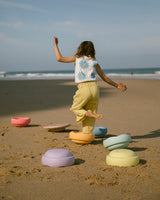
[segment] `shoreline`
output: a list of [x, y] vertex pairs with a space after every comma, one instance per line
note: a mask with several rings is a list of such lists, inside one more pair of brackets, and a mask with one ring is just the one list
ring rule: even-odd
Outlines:
[[[20, 71], [10, 72], [0, 71], [0, 80], [10, 79], [14, 80], [22, 79], [20, 80], [26, 79], [24, 80], [30, 79], [28, 80], [37, 79], [41, 80], [44, 79], [74, 79], [74, 70], [66, 70], [60, 69], [62, 70], [44, 70], [34, 71], [36, 70], [30, 71]], [[129, 78], [140, 79], [160, 79], [160, 67], [150, 68], [134, 68], [110, 69], [102, 69], [102, 70], [104, 73], [105, 74], [112, 79], [113, 78], [126, 78], [131, 79]]]
[[[36, 80], [34, 81], [38, 80], [36, 81], [51, 80], [67, 80], [74, 81], [74, 74], [72, 78], [70, 77], [62, 77], [46, 78], [47, 77], [41, 78], [2, 78], [4, 79], [0, 78], [0, 82], [7, 81], [30, 81], [34, 80], [32, 81]], [[106, 74], [110, 79], [117, 79], [132, 80], [160, 80], [160, 76], [145, 76], [137, 75], [139, 76], [134, 75], [126, 76], [109, 76]], [[101, 79], [98, 76], [97, 80]]]

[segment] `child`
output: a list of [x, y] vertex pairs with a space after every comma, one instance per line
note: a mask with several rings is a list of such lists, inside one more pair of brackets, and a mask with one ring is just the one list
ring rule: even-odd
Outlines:
[[101, 79], [111, 85], [121, 90], [121, 91], [125, 91], [127, 89], [126, 86], [120, 83], [118, 84], [113, 81], [106, 76], [102, 71], [100, 66], [97, 62], [95, 58], [95, 51], [93, 43], [90, 41], [85, 41], [81, 43], [77, 50], [76, 54], [70, 57], [63, 57], [60, 52], [58, 46], [58, 38], [54, 37], [54, 41], [55, 53], [57, 60], [57, 61], [67, 63], [74, 62], [75, 64], [75, 81], [78, 85], [78, 89], [75, 94], [74, 97], [73, 104], [70, 110], [72, 110], [76, 116], [76, 121], [77, 123], [82, 122], [82, 132], [87, 133], [92, 133], [94, 127], [95, 121], [95, 119], [100, 119], [103, 117], [101, 114], [97, 114], [97, 110], [99, 97], [99, 90], [96, 79], [95, 73], [97, 72]]

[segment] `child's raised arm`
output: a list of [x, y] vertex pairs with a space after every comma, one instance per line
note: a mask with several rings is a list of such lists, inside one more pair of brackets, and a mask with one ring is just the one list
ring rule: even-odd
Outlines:
[[126, 86], [121, 83], [118, 83], [118, 84], [113, 81], [105, 75], [102, 71], [100, 66], [98, 65], [100, 64], [97, 64], [96, 69], [99, 76], [100, 76], [102, 80], [115, 87], [121, 90], [122, 91], [124, 91], [128, 88]]
[[64, 57], [62, 56], [59, 50], [58, 45], [58, 38], [54, 36], [54, 40], [53, 45], [54, 45], [56, 58], [58, 62], [62, 62], [66, 63], [75, 62], [76, 58], [76, 56]]

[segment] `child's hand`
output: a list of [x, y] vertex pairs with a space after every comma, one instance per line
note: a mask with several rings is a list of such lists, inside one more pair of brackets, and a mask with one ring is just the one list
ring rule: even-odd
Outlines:
[[119, 83], [117, 87], [119, 89], [122, 91], [128, 90], [127, 89], [126, 85], [124, 85], [121, 83]]
[[54, 36], [53, 39], [54, 37], [54, 45], [57, 45], [58, 43], [58, 38]]

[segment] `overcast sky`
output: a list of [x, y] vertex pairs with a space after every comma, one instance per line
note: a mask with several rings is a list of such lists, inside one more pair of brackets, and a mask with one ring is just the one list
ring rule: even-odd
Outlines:
[[58, 63], [55, 58], [53, 46], [53, 34], [59, 38], [59, 46], [63, 56], [70, 56], [75, 54], [77, 48], [80, 43], [85, 40], [90, 40], [94, 42], [96, 51], [96, 58], [103, 69], [112, 68], [127, 68], [160, 67], [160, 0], [74, 0], [0, 0], [0, 71], [16, 71], [47, 70], [74, 69], [74, 64], [68, 64]]

